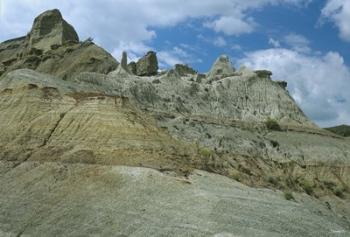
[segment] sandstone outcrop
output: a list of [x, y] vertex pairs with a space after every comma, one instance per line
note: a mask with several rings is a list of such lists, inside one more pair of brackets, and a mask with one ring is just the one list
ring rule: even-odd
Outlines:
[[280, 85], [283, 89], [286, 89], [288, 84], [286, 81], [276, 81], [276, 83]]
[[233, 75], [235, 71], [232, 65], [228, 56], [226, 55], [221, 55], [216, 61], [208, 74], [208, 80], [211, 81], [219, 80], [223, 78], [233, 76]]
[[272, 72], [267, 70], [255, 70], [257, 71], [253, 71], [259, 76], [257, 77], [265, 77], [270, 78], [272, 76]]
[[164, 73], [158, 73], [155, 53], [149, 53], [137, 63], [128, 63], [124, 53], [120, 64], [110, 59], [110, 55], [90, 41], [53, 46], [47, 51], [26, 46], [27, 38], [18, 38], [0, 44], [0, 59], [5, 69], [0, 81], [0, 235], [29, 237], [62, 235], [67, 236], [238, 236], [348, 236], [350, 232], [350, 144], [349, 140], [318, 127], [300, 109], [288, 92], [285, 83], [272, 81], [270, 71], [254, 71], [243, 67], [236, 72], [227, 56], [220, 56], [208, 74], [200, 74], [184, 66], [178, 66]]
[[64, 20], [59, 10], [55, 9], [43, 13], [36, 17], [34, 21], [33, 26], [28, 36], [28, 44], [29, 48], [35, 48], [41, 50], [45, 52], [56, 46], [57, 47], [61, 46], [67, 43], [79, 43], [79, 38], [74, 28], [68, 23]]
[[136, 75], [141, 76], [152, 76], [157, 75], [158, 71], [158, 60], [155, 52], [151, 51], [150, 51], [136, 63]]
[[57, 10], [51, 10], [43, 13], [35, 19], [32, 29], [26, 37], [22, 37], [6, 41], [0, 44], [0, 75], [17, 69], [26, 68], [31, 69], [57, 76], [63, 78], [71, 78], [80, 73], [88, 71], [106, 74], [117, 68], [118, 62], [107, 52], [103, 49], [99, 47], [89, 40], [79, 43], [79, 39], [73, 27], [66, 22], [62, 17], [61, 13]]

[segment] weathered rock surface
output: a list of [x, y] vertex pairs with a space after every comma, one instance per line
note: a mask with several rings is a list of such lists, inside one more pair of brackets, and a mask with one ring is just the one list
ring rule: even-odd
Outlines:
[[129, 72], [135, 75], [137, 74], [137, 64], [134, 62], [130, 62], [127, 67]]
[[158, 71], [158, 62], [157, 57], [155, 52], [151, 51], [150, 51], [136, 63], [136, 75], [141, 76], [152, 76], [157, 75]]
[[64, 20], [59, 10], [55, 9], [53, 10], [47, 11], [39, 15], [34, 21], [31, 31], [27, 37], [30, 39], [28, 43], [30, 48], [35, 48], [44, 51], [52, 50], [50, 49], [55, 46], [60, 46], [65, 44], [69, 42], [77, 43], [79, 42], [79, 38], [76, 32], [72, 26]]
[[122, 54], [121, 64], [120, 62], [121, 67], [122, 67], [126, 70], [128, 70], [127, 54], [125, 51], [124, 51]]
[[344, 220], [328, 209], [326, 205], [305, 195], [295, 194], [297, 201], [286, 201], [282, 192], [263, 189], [254, 189], [222, 176], [201, 171], [195, 171], [188, 179], [158, 172], [153, 169], [74, 164], [26, 162], [13, 169], [1, 161], [0, 166], [3, 171], [0, 181], [1, 188], [0, 195], [0, 235], [5, 236], [89, 236], [252, 236], [270, 237], [279, 236], [348, 236], [349, 232], [344, 226]]
[[196, 71], [187, 65], [177, 64], [175, 66], [175, 71], [181, 76], [192, 75], [196, 75], [197, 73]]
[[208, 74], [208, 80], [211, 81], [219, 80], [223, 78], [233, 76], [235, 70], [234, 69], [232, 65], [228, 56], [226, 55], [221, 55], [216, 61]]
[[11, 40], [6, 41], [0, 44], [0, 75], [13, 70], [25, 68], [31, 69], [57, 76], [63, 78], [70, 78], [82, 72], [96, 72], [105, 74], [116, 69], [119, 63], [107, 52], [90, 41], [80, 42], [74, 28], [65, 21], [58, 10], [51, 10], [43, 13], [35, 19], [32, 29], [27, 36]]
[[257, 77], [265, 77], [270, 78], [272, 76], [272, 72], [267, 70], [255, 70], [257, 71], [253, 71], [259, 76]]
[[[5, 69], [0, 81], [0, 235], [9, 236], [238, 236], [349, 236], [350, 226], [350, 140], [320, 128], [307, 118], [289, 94], [283, 83], [272, 81], [268, 71], [253, 71], [245, 68], [235, 71], [226, 57], [220, 57], [208, 75], [174, 69], [158, 75], [153, 52], [141, 60], [143, 74], [138, 73], [140, 63], [133, 64], [131, 71], [124, 54], [122, 65], [110, 60], [110, 56], [91, 42], [77, 43], [51, 47], [50, 51], [34, 48], [27, 52], [26, 37], [0, 43], [0, 59]], [[22, 67], [35, 69], [13, 70]]]
[[287, 89], [287, 87], [288, 83], [285, 81], [276, 81], [278, 85], [279, 84], [283, 89]]

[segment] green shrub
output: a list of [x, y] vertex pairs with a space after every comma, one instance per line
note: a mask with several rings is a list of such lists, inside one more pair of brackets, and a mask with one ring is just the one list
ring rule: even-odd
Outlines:
[[200, 148], [199, 150], [199, 154], [202, 156], [207, 157], [211, 157], [214, 153], [214, 151], [206, 148]]
[[288, 191], [285, 191], [284, 194], [285, 199], [288, 200], [295, 200], [295, 199], [292, 193]]
[[277, 121], [271, 118], [268, 118], [265, 122], [265, 124], [267, 128], [268, 129], [270, 130], [281, 131], [281, 128]]
[[308, 195], [312, 195], [313, 193], [313, 185], [309, 182], [307, 180], [303, 180], [301, 183], [301, 186], [303, 189]]
[[336, 186], [336, 183], [332, 181], [328, 180], [323, 180], [325, 181], [322, 181], [324, 185], [325, 185], [327, 189], [333, 190]]
[[333, 192], [334, 194], [340, 198], [344, 198], [344, 195], [345, 189], [340, 187], [338, 187], [334, 189]]
[[278, 178], [272, 176], [268, 176], [267, 179], [267, 181], [275, 186], [277, 186], [279, 182]]

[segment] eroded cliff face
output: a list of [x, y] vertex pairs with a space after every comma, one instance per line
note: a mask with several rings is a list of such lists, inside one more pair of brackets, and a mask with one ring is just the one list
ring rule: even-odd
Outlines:
[[[110, 59], [110, 55], [90, 42], [66, 44], [66, 37], [75, 37], [73, 33], [56, 36], [65, 25], [61, 15], [54, 11], [45, 13], [36, 19], [51, 19], [33, 28], [46, 29], [40, 34], [40, 49], [30, 46], [40, 61], [35, 67], [24, 63], [19, 55], [28, 49], [28, 37], [0, 43], [0, 60], [16, 57], [14, 61], [6, 60], [0, 83], [0, 234], [11, 236], [50, 236], [54, 235], [73, 236], [89, 235], [106, 236], [185, 236], [319, 236], [348, 236], [350, 229], [349, 185], [350, 181], [350, 140], [319, 128], [304, 115], [287, 91], [285, 83], [272, 81], [268, 71], [234, 70], [226, 56], [221, 56], [207, 74], [199, 74], [184, 65], [163, 73], [155, 73], [155, 55], [142, 58], [144, 76], [137, 76], [137, 66], [131, 71], [125, 56], [122, 65]], [[64, 41], [46, 51], [46, 45], [58, 39]]]

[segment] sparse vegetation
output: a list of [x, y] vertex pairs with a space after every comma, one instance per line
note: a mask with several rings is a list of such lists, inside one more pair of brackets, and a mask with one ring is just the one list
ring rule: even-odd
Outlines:
[[271, 118], [268, 118], [265, 122], [265, 124], [267, 128], [268, 129], [270, 130], [281, 131], [281, 127], [280, 126], [276, 120]]
[[241, 181], [240, 172], [238, 171], [234, 172], [232, 172], [229, 176], [233, 179], [239, 182]]
[[344, 196], [345, 189], [341, 187], [338, 187], [334, 189], [333, 192], [334, 194], [340, 198], [344, 198], [345, 194]]
[[333, 190], [336, 186], [336, 183], [332, 182], [334, 181], [324, 180], [323, 183], [327, 189]]
[[278, 178], [272, 176], [268, 176], [267, 179], [267, 181], [271, 184], [275, 186], [277, 186], [279, 182]]
[[346, 125], [342, 125], [338, 126], [329, 128], [326, 128], [326, 130], [330, 131], [338, 135], [346, 137], [350, 137], [350, 126]]
[[214, 151], [207, 148], [199, 148], [199, 154], [204, 157], [209, 157], [213, 156], [214, 152]]
[[309, 181], [304, 179], [304, 180], [301, 181], [300, 184], [303, 189], [308, 195], [312, 195], [314, 193], [313, 186]]
[[272, 146], [275, 148], [279, 147], [279, 143], [276, 141], [272, 140], [270, 141]]
[[284, 194], [285, 199], [288, 200], [295, 200], [294, 196], [293, 195], [290, 191], [285, 191]]

